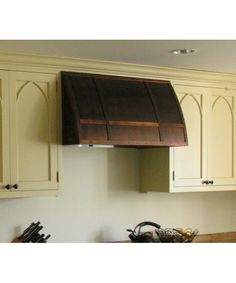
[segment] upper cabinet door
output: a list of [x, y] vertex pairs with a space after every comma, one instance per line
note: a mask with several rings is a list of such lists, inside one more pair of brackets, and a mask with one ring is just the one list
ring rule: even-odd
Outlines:
[[205, 112], [206, 108], [204, 97], [206, 91], [204, 88], [191, 86], [175, 85], [174, 88], [177, 94], [183, 113], [187, 129], [188, 141], [188, 146], [182, 147], [177, 147], [173, 149], [174, 187], [192, 186], [201, 186], [204, 179], [206, 179], [206, 146], [207, 142], [206, 137], [206, 129], [207, 117]]
[[9, 127], [10, 129], [9, 120], [9, 106], [8, 85], [8, 73], [3, 71], [0, 71], [0, 192], [5, 190], [5, 186], [10, 183], [10, 171], [9, 156], [10, 152], [9, 145], [10, 147], [9, 136]]
[[56, 93], [56, 75], [21, 72], [10, 72], [10, 119], [11, 127], [10, 131], [11, 143], [11, 182], [18, 185], [18, 191], [27, 190], [48, 190], [57, 188], [58, 154], [58, 140], [57, 107], [58, 103]]
[[235, 149], [236, 149], [235, 136], [235, 102], [236, 92], [235, 90], [215, 89], [210, 89], [210, 112], [209, 129], [208, 152], [208, 179], [213, 181], [215, 185], [232, 185], [236, 184], [235, 164], [236, 160]]

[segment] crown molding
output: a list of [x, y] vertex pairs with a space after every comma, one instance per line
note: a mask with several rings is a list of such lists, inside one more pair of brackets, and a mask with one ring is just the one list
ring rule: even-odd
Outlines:
[[113, 74], [123, 76], [138, 77], [159, 79], [180, 80], [195, 81], [217, 83], [223, 83], [236, 84], [236, 74], [221, 73], [196, 70], [160, 67], [145, 65], [133, 64], [118, 62], [104, 61], [76, 58], [60, 57], [37, 55], [4, 52], [0, 52], [0, 68], [4, 68], [19, 69], [19, 67], [28, 68], [35, 68], [50, 71], [48, 72], [70, 71], [105, 74]]

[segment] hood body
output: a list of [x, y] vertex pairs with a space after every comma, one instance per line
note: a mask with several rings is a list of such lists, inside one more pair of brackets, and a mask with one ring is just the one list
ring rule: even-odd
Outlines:
[[187, 136], [185, 124], [181, 108], [172, 86], [169, 81], [155, 80], [103, 75], [81, 73], [69, 72], [62, 72], [62, 106], [63, 128], [63, 145], [70, 145], [74, 144], [81, 145], [109, 145], [127, 147], [183, 146], [187, 144]]

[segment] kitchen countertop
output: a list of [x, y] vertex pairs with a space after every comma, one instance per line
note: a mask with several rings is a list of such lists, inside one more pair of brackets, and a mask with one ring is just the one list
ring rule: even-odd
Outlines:
[[[197, 235], [194, 239], [192, 243], [236, 243], [236, 232], [224, 232], [220, 233], [216, 233], [202, 234]], [[126, 240], [124, 241], [118, 241], [114, 243], [131, 243], [131, 241], [130, 240]]]
[[222, 233], [218, 233], [204, 234], [200, 234], [195, 237], [193, 241], [193, 243], [236, 243], [236, 232], [224, 232]]

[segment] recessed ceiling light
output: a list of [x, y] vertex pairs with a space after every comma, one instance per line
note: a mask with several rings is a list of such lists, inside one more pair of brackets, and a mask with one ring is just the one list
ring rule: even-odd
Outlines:
[[197, 51], [197, 49], [174, 49], [176, 50], [172, 50], [169, 52], [176, 55], [185, 54], [196, 53]]

